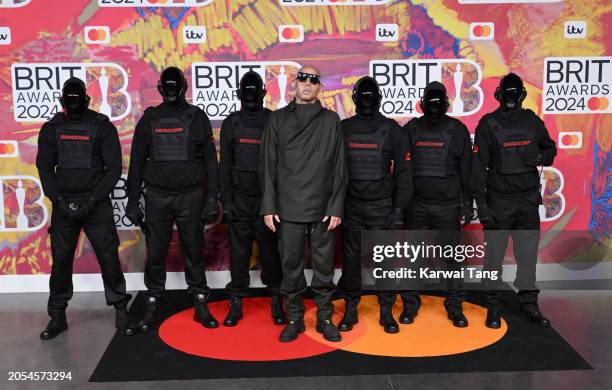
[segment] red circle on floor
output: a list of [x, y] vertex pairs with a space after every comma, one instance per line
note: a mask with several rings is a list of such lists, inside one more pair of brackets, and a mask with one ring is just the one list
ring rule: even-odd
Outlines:
[[[273, 324], [270, 312], [270, 298], [249, 298], [243, 300], [243, 309], [244, 317], [236, 327], [225, 327], [222, 323], [228, 311], [228, 300], [210, 303], [209, 308], [220, 324], [218, 328], [208, 329], [193, 320], [194, 309], [190, 308], [173, 315], [162, 323], [159, 330], [159, 337], [169, 346], [180, 351], [193, 355], [217, 359], [245, 361], [270, 361], [295, 359], [318, 355], [337, 350], [302, 334], [295, 341], [288, 343], [281, 343], [278, 339], [283, 326], [278, 326]], [[305, 300], [306, 310], [315, 307], [311, 301]]]

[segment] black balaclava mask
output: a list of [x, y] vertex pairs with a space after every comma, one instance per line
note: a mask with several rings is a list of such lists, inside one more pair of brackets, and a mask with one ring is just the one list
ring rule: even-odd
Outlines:
[[70, 118], [76, 120], [81, 119], [90, 102], [90, 98], [87, 94], [85, 83], [80, 79], [75, 77], [71, 77], [63, 84], [62, 91], [62, 95], [60, 99], [60, 104]]
[[188, 86], [186, 79], [182, 71], [175, 67], [167, 67], [162, 73], [158, 85], [158, 91], [162, 97], [164, 102], [170, 106], [176, 106], [185, 102], [185, 96]]
[[356, 110], [357, 114], [366, 117], [372, 116], [378, 112], [382, 98], [379, 86], [375, 79], [369, 76], [364, 76], [358, 80], [353, 89], [352, 99], [356, 106]]
[[267, 92], [261, 76], [257, 73], [253, 71], [249, 71], [243, 75], [240, 81], [238, 91], [237, 89], [237, 94], [241, 102], [241, 108], [246, 111], [251, 112], [260, 112], [263, 108], [264, 98]]
[[514, 73], [509, 73], [500, 80], [500, 83], [494, 94], [495, 98], [500, 102], [501, 109], [505, 111], [511, 111], [522, 107], [522, 103], [526, 97], [527, 93], [522, 80], [519, 76]]
[[441, 82], [433, 81], [426, 86], [420, 103], [425, 119], [432, 124], [437, 124], [443, 119], [449, 107], [449, 103], [445, 86]]

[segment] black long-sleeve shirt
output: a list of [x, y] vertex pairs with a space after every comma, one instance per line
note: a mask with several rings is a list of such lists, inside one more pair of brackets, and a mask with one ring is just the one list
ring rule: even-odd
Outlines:
[[[231, 204], [234, 190], [237, 190], [246, 195], [251, 196], [255, 196], [261, 194], [258, 172], [233, 172], [236, 164], [235, 154], [236, 152], [236, 141], [234, 129], [231, 118], [227, 117], [222, 123], [220, 134], [220, 148], [219, 179], [221, 198], [224, 205]], [[270, 109], [264, 108], [263, 112], [251, 113], [242, 110], [240, 114], [244, 125], [256, 128], [264, 128], [271, 113]], [[233, 179], [236, 174], [237, 184]], [[260, 167], [255, 167], [256, 171]]]
[[552, 165], [557, 152], [555, 143], [550, 137], [543, 121], [532, 110], [524, 109], [507, 112], [498, 109], [482, 117], [476, 129], [471, 182], [470, 187], [472, 194], [479, 204], [484, 204], [486, 200], [486, 191], [494, 191], [498, 196], [511, 197], [520, 197], [538, 188], [540, 183], [539, 175], [536, 168], [531, 172], [507, 175], [503, 174], [497, 170], [491, 168], [495, 167], [499, 156], [497, 141], [486, 119], [492, 115], [502, 128], [506, 126], [510, 127], [527, 126], [534, 128], [534, 143], [543, 157], [543, 166]]
[[[419, 200], [434, 204], [448, 204], [463, 201], [469, 201], [469, 188], [472, 154], [472, 147], [470, 135], [466, 126], [457, 119], [445, 116], [440, 122], [434, 125], [429, 122], [423, 117], [413, 119], [402, 127], [409, 138], [410, 145], [414, 144], [416, 135], [410, 131], [410, 123], [414, 123], [417, 128], [425, 128], [429, 131], [443, 131], [449, 123], [453, 121], [455, 131], [452, 137], [448, 154], [445, 161], [446, 171], [449, 172], [451, 166], [456, 166], [456, 172], [446, 177], [417, 177], [413, 175], [413, 198]], [[412, 148], [412, 158], [418, 152]]]
[[164, 103], [146, 110], [136, 127], [133, 138], [127, 184], [128, 196], [128, 208], [137, 208], [143, 181], [148, 189], [167, 194], [178, 194], [190, 191], [206, 184], [208, 198], [218, 199], [218, 170], [216, 150], [210, 121], [202, 110], [197, 109], [190, 127], [188, 150], [188, 161], [155, 161], [151, 158], [152, 146], [152, 137], [151, 122], [153, 118], [179, 116], [185, 112], [190, 105], [185, 102], [179, 106], [171, 107]]
[[58, 147], [55, 126], [51, 121], [45, 123], [41, 128], [38, 139], [38, 152], [36, 158], [36, 164], [44, 193], [54, 203], [59, 197], [82, 196], [93, 196], [98, 203], [109, 197], [109, 196], [120, 177], [122, 170], [122, 155], [116, 127], [106, 117], [91, 110], [87, 110], [80, 121], [69, 121], [63, 112], [56, 115], [64, 116], [62, 120], [72, 123], [83, 123], [98, 119], [98, 125], [93, 146], [92, 153], [101, 157], [102, 165], [101, 169], [67, 168], [58, 167]]
[[412, 197], [412, 184], [411, 161], [405, 157], [410, 155], [410, 147], [403, 134], [402, 128], [394, 121], [378, 113], [370, 117], [356, 115], [341, 122], [344, 138], [356, 133], [372, 133], [388, 122], [392, 125], [383, 145], [383, 161], [393, 161], [393, 174], [386, 173], [381, 180], [351, 180], [350, 175], [348, 183], [347, 196], [364, 200], [375, 200], [384, 198], [393, 197], [394, 208], [399, 208], [403, 209], [407, 207]]
[[260, 211], [261, 215], [279, 214], [280, 218], [295, 222], [311, 222], [320, 220], [325, 216], [342, 217], [345, 195], [347, 187], [347, 170], [345, 162], [344, 147], [340, 119], [335, 112], [324, 109], [318, 101], [313, 104], [296, 104], [292, 102], [287, 106], [272, 113], [263, 134], [260, 162], [260, 180], [262, 188], [262, 205]]

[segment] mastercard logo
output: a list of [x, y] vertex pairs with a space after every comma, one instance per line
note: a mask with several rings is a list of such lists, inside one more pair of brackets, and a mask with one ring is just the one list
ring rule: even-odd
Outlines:
[[583, 136], [582, 132], [559, 132], [558, 139], [558, 144], [560, 149], [578, 149], [582, 147], [583, 141]]
[[303, 42], [304, 38], [304, 30], [303, 25], [280, 25], [278, 28], [278, 32], [279, 42]]
[[599, 97], [593, 96], [588, 99], [587, 104], [589, 110], [594, 111], [605, 111], [609, 106], [609, 99], [606, 97]]
[[106, 44], [110, 43], [110, 30], [108, 26], [86, 26], [84, 30], [84, 35], [85, 43], [90, 44]]
[[8, 140], [6, 141], [0, 141], [0, 158], [8, 158], [17, 157], [18, 155], [18, 146], [17, 141]]
[[494, 37], [494, 23], [488, 22], [480, 22], [476, 23], [470, 23], [470, 40], [492, 40]]

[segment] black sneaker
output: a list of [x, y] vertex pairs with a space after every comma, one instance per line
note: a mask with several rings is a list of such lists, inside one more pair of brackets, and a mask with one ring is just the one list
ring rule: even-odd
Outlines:
[[305, 327], [303, 319], [298, 321], [291, 321], [285, 326], [280, 335], [279, 340], [281, 342], [290, 342], [296, 340], [299, 334], [305, 332]]
[[337, 327], [329, 320], [318, 320], [316, 326], [316, 331], [323, 334], [323, 337], [327, 340], [331, 342], [337, 342], [341, 341], [341, 336], [339, 331]]

